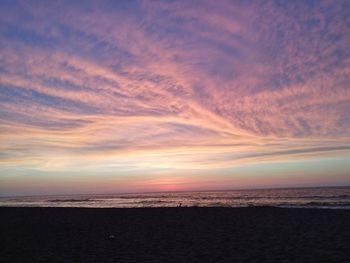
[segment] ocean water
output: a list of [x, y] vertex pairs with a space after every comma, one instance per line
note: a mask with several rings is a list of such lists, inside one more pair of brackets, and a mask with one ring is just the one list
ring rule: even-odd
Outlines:
[[179, 207], [177, 206], [190, 207], [194, 206], [203, 207], [237, 207], [260, 206], [290, 207], [301, 208], [321, 208], [344, 209], [350, 209], [350, 187], [332, 187], [328, 188], [307, 188], [273, 189], [245, 190], [219, 191], [189, 192], [171, 192], [151, 193], [129, 194], [109, 194], [87, 195], [70, 195], [48, 196], [8, 197], [0, 197], [0, 206], [15, 207], [77, 207], [100, 208], [129, 208], [152, 207]]

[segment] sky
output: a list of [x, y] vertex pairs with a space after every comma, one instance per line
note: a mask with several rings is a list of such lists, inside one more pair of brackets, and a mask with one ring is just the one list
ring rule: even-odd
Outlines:
[[155, 1], [28, 1], [0, 0], [0, 196], [16, 195], [197, 190], [275, 187], [350, 185], [350, 1], [344, 1]]

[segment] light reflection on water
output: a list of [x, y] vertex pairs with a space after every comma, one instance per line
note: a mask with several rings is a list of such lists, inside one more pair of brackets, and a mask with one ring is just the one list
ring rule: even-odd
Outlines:
[[305, 188], [283, 189], [243, 190], [200, 192], [180, 192], [158, 193], [122, 194], [86, 195], [35, 196], [29, 197], [6, 197], [0, 198], [0, 206], [27, 207], [80, 207], [103, 208], [121, 208], [144, 207], [175, 207], [179, 206], [222, 207], [270, 206], [287, 207], [302, 207], [333, 208], [350, 209], [350, 187], [334, 187], [330, 188]]

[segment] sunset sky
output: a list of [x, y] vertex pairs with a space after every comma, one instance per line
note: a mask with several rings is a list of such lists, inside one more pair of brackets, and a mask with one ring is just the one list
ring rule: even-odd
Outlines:
[[60, 194], [225, 189], [296, 186], [350, 185], [350, 1], [90, 1], [10, 1], [0, 0], [0, 195]]

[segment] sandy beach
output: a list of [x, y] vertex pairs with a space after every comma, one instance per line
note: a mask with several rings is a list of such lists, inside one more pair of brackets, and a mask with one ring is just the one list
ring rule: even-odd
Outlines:
[[48, 208], [0, 208], [0, 242], [1, 248], [0, 257], [2, 262], [350, 262], [350, 210], [309, 209], [289, 209], [262, 207], [248, 208], [194, 208], [166, 208], [120, 209]]

